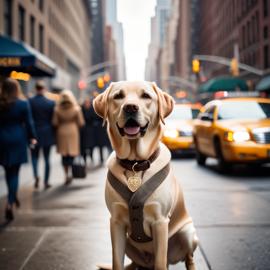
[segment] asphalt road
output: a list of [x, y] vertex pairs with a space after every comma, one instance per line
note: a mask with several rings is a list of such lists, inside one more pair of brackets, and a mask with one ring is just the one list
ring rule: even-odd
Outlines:
[[[0, 231], [0, 269], [7, 270], [37, 269], [94, 270], [96, 264], [102, 262], [111, 263], [111, 252], [109, 230], [109, 215], [104, 202], [104, 186], [106, 171], [104, 167], [91, 167], [87, 179], [83, 180], [75, 180], [70, 187], [63, 186], [63, 175], [60, 165], [60, 158], [53, 158], [52, 180], [53, 188], [47, 191], [40, 190], [33, 193], [31, 168], [27, 165], [22, 169], [21, 174], [24, 184], [20, 192], [20, 197], [22, 201], [22, 208], [16, 212], [16, 218], [14, 222], [8, 225], [2, 224]], [[200, 245], [195, 254], [198, 269], [233, 270], [270, 269], [270, 167], [256, 168], [238, 168], [228, 175], [220, 175], [216, 170], [214, 161], [210, 160], [205, 167], [198, 167], [193, 159], [182, 158], [172, 161], [173, 169], [183, 188], [187, 207], [194, 221], [200, 240]], [[0, 199], [0, 224], [3, 219], [4, 199]], [[185, 269], [182, 263], [170, 268], [170, 270]]]

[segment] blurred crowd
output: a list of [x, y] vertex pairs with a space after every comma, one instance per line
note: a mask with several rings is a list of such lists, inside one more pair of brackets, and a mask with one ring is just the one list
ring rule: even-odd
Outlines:
[[0, 164], [4, 169], [8, 193], [5, 211], [5, 217], [8, 222], [14, 219], [14, 209], [20, 207], [20, 202], [17, 195], [19, 186], [19, 171], [22, 164], [28, 162], [28, 148], [30, 149], [34, 180], [34, 188], [39, 189], [41, 182], [40, 174], [38, 168], [39, 157], [42, 153], [44, 160], [44, 178], [42, 180], [45, 189], [51, 188], [50, 175], [50, 154], [53, 145], [56, 145], [57, 152], [61, 155], [64, 177], [64, 185], [70, 185], [73, 179], [72, 168], [75, 158], [80, 157], [84, 158], [84, 164], [87, 164], [89, 158], [93, 163], [93, 151], [97, 147], [99, 151], [99, 164], [104, 163], [103, 150], [106, 148], [111, 151], [110, 143], [102, 120], [94, 111], [91, 98], [87, 97], [80, 105], [71, 90], [64, 90], [58, 95], [51, 94], [47, 89], [45, 83], [41, 80], [36, 82], [34, 95], [28, 99], [23, 96], [19, 83], [15, 80], [7, 77], [2, 83], [0, 93]]

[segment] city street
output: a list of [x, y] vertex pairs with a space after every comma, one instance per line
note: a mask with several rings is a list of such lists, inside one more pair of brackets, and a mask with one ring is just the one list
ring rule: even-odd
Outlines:
[[[185, 221], [191, 215], [200, 241], [194, 255], [196, 270], [270, 270], [270, 0], [75, 0], [0, 0], [0, 270], [81, 270], [110, 269], [112, 264], [111, 229], [114, 249], [114, 270], [119, 270], [124, 249], [134, 262], [136, 270], [155, 270], [142, 268], [155, 266], [156, 270], [164, 270], [167, 262], [176, 262], [180, 257], [186, 261], [171, 265], [166, 270], [182, 270], [193, 268], [191, 256], [197, 239], [192, 224]], [[115, 159], [110, 160], [112, 174], [107, 174], [106, 159], [113, 148], [116, 152]], [[124, 222], [130, 237], [139, 243], [124, 246]], [[183, 190], [184, 200], [180, 197], [170, 170], [171, 167]], [[105, 187], [107, 175], [113, 190], [106, 191], [106, 200], [112, 213], [112, 223], [105, 201]], [[114, 198], [117, 191], [129, 205], [128, 212]], [[95, 159], [85, 167], [83, 159], [88, 155]], [[170, 167], [165, 164], [170, 159], [169, 150], [174, 154]], [[158, 147], [159, 140], [170, 150]], [[74, 174], [86, 178], [72, 179], [72, 170]], [[130, 259], [125, 257], [125, 265], [130, 265]], [[148, 183], [132, 195], [144, 182]], [[187, 216], [183, 202], [189, 212]]]
[[[41, 190], [33, 192], [32, 183], [32, 173], [29, 165], [24, 166], [21, 172], [22, 185], [20, 191], [22, 206], [16, 213], [15, 221], [7, 225], [3, 224], [4, 204], [4, 198], [1, 199], [0, 264], [0, 270], [35, 269], [95, 270], [98, 263], [111, 263], [111, 252], [109, 230], [109, 215], [104, 202], [104, 186], [106, 171], [106, 167], [90, 167], [87, 179], [79, 180], [74, 180], [71, 186], [67, 187], [63, 185], [63, 175], [60, 165], [60, 158], [54, 154], [51, 182], [53, 187], [46, 191]], [[270, 167], [263, 167], [259, 169], [247, 168], [238, 168], [228, 175], [221, 175], [215, 170], [215, 160], [209, 160], [206, 167], [198, 167], [194, 159], [190, 158], [180, 158], [172, 162], [174, 171], [183, 187], [187, 206], [196, 226], [200, 240], [200, 246], [195, 253], [198, 269], [234, 270], [239, 269], [270, 269]], [[184, 263], [170, 268], [171, 270], [184, 269]]]

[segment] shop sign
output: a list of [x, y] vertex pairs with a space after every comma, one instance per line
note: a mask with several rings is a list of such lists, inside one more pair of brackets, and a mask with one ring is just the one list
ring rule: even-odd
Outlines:
[[17, 66], [21, 66], [21, 58], [17, 57], [0, 57], [0, 66], [5, 67]]
[[19, 72], [13, 71], [10, 73], [10, 77], [17, 80], [29, 81], [31, 77], [30, 74], [22, 72]]

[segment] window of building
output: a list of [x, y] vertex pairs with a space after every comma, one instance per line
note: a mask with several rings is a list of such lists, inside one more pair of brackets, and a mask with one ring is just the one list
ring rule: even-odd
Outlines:
[[257, 10], [255, 18], [256, 24], [256, 40], [259, 41], [260, 39], [260, 34], [259, 19], [259, 13]]
[[242, 0], [242, 6], [241, 4], [242, 11], [242, 15], [244, 15], [246, 11], [246, 0]]
[[19, 39], [23, 41], [25, 40], [25, 9], [20, 5], [19, 4], [18, 15], [18, 23], [19, 35]]
[[247, 8], [248, 11], [251, 5], [251, 1], [249, 0], [246, 1], [247, 3], [246, 2]]
[[248, 21], [247, 26], [247, 45], [250, 45], [251, 37], [250, 39], [251, 35], [251, 28], [250, 21]]
[[247, 27], [243, 26], [243, 32], [242, 43], [244, 49], [246, 46], [246, 28]]
[[252, 29], [252, 42], [255, 43], [256, 41], [256, 21], [255, 16], [252, 16], [252, 27], [251, 25]]
[[266, 69], [270, 67], [269, 54], [269, 47], [270, 46], [266, 45], [264, 47], [264, 69]]
[[39, 10], [43, 12], [44, 8], [44, 1], [43, 0], [39, 0]]
[[268, 39], [268, 27], [266, 26], [264, 26], [263, 31], [264, 38], [265, 40]]
[[253, 55], [253, 66], [256, 66], [256, 53], [254, 51], [252, 57]]
[[39, 27], [39, 48], [40, 52], [42, 52], [43, 54], [44, 50], [44, 29], [43, 25], [40, 24]]
[[98, 3], [95, 1], [93, 1], [92, 0], [91, 5], [93, 8], [97, 8], [98, 7]]
[[4, 3], [4, 33], [9, 36], [12, 36], [12, 2], [14, 1], [10, 0], [5, 0]]
[[268, 15], [268, 1], [270, 0], [263, 0], [263, 11], [264, 17], [267, 17]]
[[32, 47], [35, 47], [35, 20], [34, 16], [30, 16], [30, 43]]

